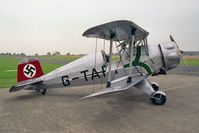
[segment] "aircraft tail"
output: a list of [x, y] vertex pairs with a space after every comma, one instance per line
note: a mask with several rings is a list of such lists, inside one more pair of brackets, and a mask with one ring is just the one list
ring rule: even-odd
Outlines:
[[39, 60], [32, 58], [25, 58], [27, 59], [23, 59], [21, 63], [18, 66], [17, 81], [19, 82], [31, 79], [37, 78], [43, 75], [43, 73]]

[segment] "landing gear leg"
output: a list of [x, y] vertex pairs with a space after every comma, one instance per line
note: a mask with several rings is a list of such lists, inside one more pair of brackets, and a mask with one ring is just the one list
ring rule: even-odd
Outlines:
[[46, 93], [46, 89], [43, 89], [41, 93], [43, 94], [41, 95], [45, 95]]

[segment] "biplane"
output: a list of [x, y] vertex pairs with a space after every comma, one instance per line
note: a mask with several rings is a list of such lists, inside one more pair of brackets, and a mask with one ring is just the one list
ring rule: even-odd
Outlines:
[[[148, 95], [154, 105], [161, 105], [165, 104], [166, 100], [166, 94], [160, 90], [159, 85], [155, 82], [149, 82], [147, 79], [148, 76], [151, 76], [163, 74], [165, 75], [167, 70], [177, 67], [180, 61], [180, 56], [182, 56], [182, 52], [179, 48], [174, 39], [170, 35], [170, 41], [164, 42], [157, 45], [148, 45], [147, 37], [150, 33], [143, 29], [134, 23], [130, 21], [124, 20], [118, 20], [120, 21], [115, 21], [96, 26], [87, 30], [83, 34], [83, 36], [90, 38], [104, 39], [109, 41], [109, 53], [107, 54], [103, 50], [94, 54], [87, 55], [63, 66], [45, 75], [44, 75], [38, 60], [33, 58], [25, 59], [18, 65], [18, 84], [10, 88], [9, 92], [14, 92], [18, 91], [22, 89], [29, 90], [35, 90], [39, 92], [41, 91], [42, 95], [45, 95], [47, 89], [62, 87], [67, 87], [88, 85], [92, 85], [95, 79], [95, 84], [104, 84], [107, 86], [103, 89], [101, 89], [81, 98], [81, 99], [93, 97], [105, 94], [117, 92], [124, 91], [134, 86], [136, 88], [142, 91]], [[113, 47], [114, 41], [118, 49], [119, 49], [117, 54], [119, 55], [120, 59], [116, 61], [112, 60], [113, 51]]]

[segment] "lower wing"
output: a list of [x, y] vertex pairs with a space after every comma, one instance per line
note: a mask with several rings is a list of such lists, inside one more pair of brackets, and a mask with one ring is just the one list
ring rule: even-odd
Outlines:
[[133, 76], [132, 79], [131, 83], [127, 83], [127, 80], [128, 76], [122, 77], [113, 81], [112, 82], [112, 86], [107, 88], [105, 88], [95, 92], [95, 93], [90, 94], [81, 98], [82, 99], [93, 97], [106, 94], [111, 93], [122, 91], [124, 91], [128, 89], [134, 85], [138, 83], [144, 79], [146, 79], [146, 75], [136, 75], [138, 76]]

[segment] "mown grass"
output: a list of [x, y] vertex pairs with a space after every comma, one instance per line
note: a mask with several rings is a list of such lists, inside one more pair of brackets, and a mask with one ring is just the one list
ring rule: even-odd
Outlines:
[[[185, 60], [188, 66], [189, 65], [195, 66], [199, 65], [199, 59], [185, 59]], [[184, 65], [183, 61], [181, 59], [180, 61], [180, 65]]]
[[[8, 57], [0, 56], [0, 88], [6, 88], [11, 87], [11, 86], [16, 84], [17, 82], [17, 68], [18, 64], [20, 61], [21, 60], [17, 60], [12, 57]], [[63, 66], [62, 64], [58, 64], [48, 63], [41, 62], [41, 64], [44, 74], [45, 74], [56, 69], [57, 68]]]
[[[199, 65], [199, 56], [190, 56], [186, 55], [188, 56], [184, 56], [184, 58], [187, 64], [190, 65]], [[184, 65], [183, 61], [181, 59], [180, 64], [183, 65]]]
[[43, 59], [52, 60], [71, 60], [72, 61], [82, 57], [83, 56], [39, 56], [39, 59]]
[[65, 64], [60, 64], [48, 63], [40, 62], [42, 69], [44, 73], [45, 74], [46, 74], [56, 69], [57, 68], [58, 68], [64, 65]]

